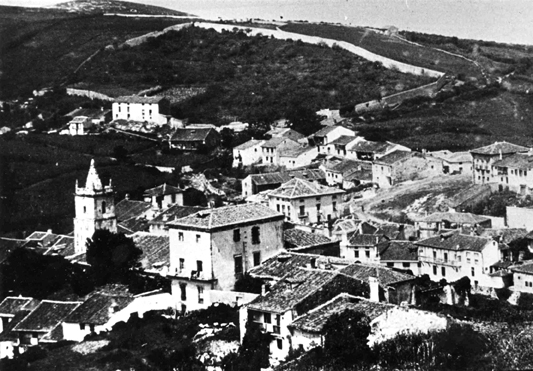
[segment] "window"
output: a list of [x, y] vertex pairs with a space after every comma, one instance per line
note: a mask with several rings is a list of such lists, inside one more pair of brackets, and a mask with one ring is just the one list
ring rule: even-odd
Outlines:
[[448, 254], [446, 253], [444, 253], [444, 261], [447, 262], [448, 262]]
[[320, 197], [316, 197], [316, 201], [320, 201]]
[[392, 262], [387, 262], [387, 267], [394, 267], [394, 263]]
[[436, 275], [437, 275], [437, 266], [433, 266], [433, 274]]
[[410, 263], [404, 263], [406, 262], [402, 263], [402, 267], [405, 268], [409, 268], [410, 267]]
[[85, 328], [85, 324], [81, 323], [80, 322], [79, 328], [80, 326], [80, 330], [84, 330]]
[[457, 255], [457, 259], [459, 263], [460, 261], [461, 263], [462, 257], [461, 255]]
[[183, 271], [185, 269], [184, 266], [184, 258], [180, 258], [179, 261], [179, 267], [180, 271]]
[[234, 242], [239, 242], [241, 239], [240, 233], [240, 229], [235, 229], [233, 232], [233, 238]]
[[105, 201], [103, 201], [101, 206], [102, 208], [102, 213], [105, 214], [106, 212], [106, 206], [107, 206]]
[[260, 231], [259, 226], [256, 226], [252, 227], [252, 232], [251, 230], [252, 238], [252, 244], [259, 244], [260, 242]]
[[242, 260], [242, 256], [240, 255], [234, 257], [234, 267], [235, 275], [239, 275], [242, 274], [243, 270]]
[[337, 211], [336, 202], [334, 202], [332, 203], [333, 209], [333, 211]]
[[199, 304], [203, 304], [204, 303], [204, 299], [203, 294], [204, 290], [203, 286], [199, 286], [197, 287], [198, 291], [198, 302]]
[[443, 277], [446, 276], [446, 272], [445, 267], [441, 267], [441, 273]]
[[260, 252], [254, 252], [253, 255], [253, 262], [254, 266], [256, 266], [260, 265], [261, 261], [260, 254]]
[[279, 350], [280, 348], [280, 351], [283, 347], [283, 343], [282, 339], [277, 339], [277, 346]]
[[359, 258], [359, 251], [358, 250], [354, 250], [354, 256], [355, 258]]
[[197, 263], [197, 272], [199, 273], [203, 271], [203, 262], [198, 260]]
[[86, 206], [83, 207], [83, 212], [86, 213]]
[[171, 197], [171, 202], [174, 203], [176, 202], [176, 194], [172, 194]]
[[365, 251], [365, 256], [368, 258], [370, 258], [370, 251], [368, 250]]
[[178, 232], [178, 237], [179, 241], [184, 241], [184, 236], [183, 232]]
[[437, 258], [437, 254], [436, 251], [433, 251], [433, 258], [436, 259]]
[[182, 301], [186, 301], [187, 300], [186, 291], [186, 283], [181, 283], [179, 284], [181, 291], [181, 299]]
[[196, 236], [196, 242], [199, 243], [200, 241], [200, 236], [198, 233]]
[[280, 206], [278, 203], [276, 206], [277, 211], [280, 212]]
[[269, 313], [264, 313], [264, 322], [268, 324], [272, 323], [271, 322], [271, 314]]
[[475, 269], [473, 266], [471, 269], [471, 276], [474, 277], [475, 275]]
[[95, 325], [93, 324], [92, 323], [89, 327], [91, 333], [94, 333], [95, 331]]
[[302, 205], [300, 206], [299, 215], [303, 216], [304, 214], [305, 216], [305, 206]]

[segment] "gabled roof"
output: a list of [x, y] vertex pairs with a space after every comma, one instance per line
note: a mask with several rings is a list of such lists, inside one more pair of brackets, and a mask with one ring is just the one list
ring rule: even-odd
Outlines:
[[380, 253], [380, 257], [381, 261], [418, 261], [418, 246], [410, 241], [386, 241], [378, 245], [378, 249]]
[[416, 220], [418, 222], [431, 223], [442, 222], [444, 221], [452, 223], [463, 224], [469, 224], [473, 225], [489, 221], [491, 219], [485, 216], [469, 213], [447, 212], [437, 212]]
[[144, 104], [156, 104], [160, 102], [162, 100], [166, 98], [162, 96], [139, 96], [133, 95], [131, 96], [122, 96], [115, 99], [116, 104], [117, 103], [122, 103], [139, 104], [137, 103]]
[[377, 142], [364, 140], [357, 143], [350, 149], [351, 151], [369, 153], [381, 153], [387, 150], [388, 146], [389, 148], [389, 143], [385, 142]]
[[148, 231], [149, 229], [149, 223], [148, 219], [144, 216], [138, 216], [140, 217], [135, 217], [118, 223], [117, 226], [121, 233], [129, 234], [137, 232]]
[[295, 319], [288, 327], [306, 332], [320, 334], [324, 333], [324, 327], [328, 321], [333, 315], [342, 313], [347, 310], [359, 312], [368, 317], [372, 321], [395, 306], [388, 304], [376, 302], [356, 297], [344, 293], [337, 296], [331, 300], [313, 309], [304, 315]]
[[390, 165], [407, 158], [414, 157], [417, 155], [415, 152], [409, 152], [400, 150], [396, 150], [378, 159], [375, 163]]
[[132, 218], [135, 218], [142, 215], [151, 208], [151, 204], [146, 202], [133, 200], [124, 199], [119, 202], [115, 205], [115, 214], [118, 222], [126, 221]]
[[361, 220], [355, 219], [339, 219], [334, 223], [333, 228], [333, 233], [340, 232], [345, 232], [347, 233], [356, 231], [359, 226], [361, 222]]
[[361, 181], [372, 181], [372, 177], [373, 175], [371, 167], [370, 169], [363, 168], [360, 170], [357, 169], [348, 171], [347, 173], [343, 175], [343, 180], [346, 181], [358, 180]]
[[283, 184], [278, 188], [270, 192], [269, 197], [286, 197], [291, 198], [308, 197], [325, 195], [332, 194], [342, 194], [346, 192], [337, 188], [329, 187], [309, 182], [305, 180], [299, 178], [295, 178]]
[[345, 159], [339, 163], [335, 164], [327, 169], [329, 171], [343, 174], [346, 172], [351, 172], [363, 169], [364, 168], [368, 170], [371, 170], [371, 165], [367, 163], [364, 163], [360, 161], [356, 161], [348, 159]]
[[264, 296], [259, 296], [248, 305], [249, 310], [255, 310], [279, 313], [283, 313], [292, 308], [309, 296], [320, 289], [324, 285], [332, 280], [338, 273], [333, 271], [329, 271], [309, 269], [298, 268], [287, 275], [281, 280], [272, 286], [271, 290]]
[[329, 143], [329, 144], [336, 145], [346, 145], [352, 142], [358, 138], [355, 136], [349, 136], [343, 135], [338, 138]]
[[160, 266], [170, 266], [170, 258], [169, 237], [165, 235], [157, 235], [144, 232], [137, 232], [130, 236], [133, 240], [136, 247], [142, 250], [142, 254], [140, 259], [143, 269], [149, 269]]
[[350, 246], [367, 247], [371, 247], [375, 246], [382, 241], [383, 241], [383, 235], [373, 234], [362, 234], [356, 233], [351, 236], [348, 243]]
[[332, 132], [340, 128], [346, 129], [347, 130], [351, 130], [346, 128], [343, 126], [337, 125], [335, 126], [327, 126], [321, 129], [312, 135], [312, 136], [319, 137], [323, 137]]
[[34, 299], [30, 297], [6, 297], [0, 304], [0, 316], [11, 316], [15, 315], [18, 311], [22, 310], [31, 303]]
[[455, 232], [447, 232], [449, 233], [444, 233], [438, 236], [435, 236], [416, 242], [417, 245], [437, 248], [456, 251], [463, 251], [461, 250], [481, 252], [488, 243], [496, 242], [489, 238], [465, 235]]
[[14, 332], [13, 330], [18, 324], [21, 321], [32, 311], [30, 310], [18, 310], [7, 324], [5, 323], [3, 330], [0, 334], [0, 342], [9, 341], [18, 341], [19, 337], [18, 333]]
[[398, 272], [388, 268], [378, 265], [354, 263], [340, 270], [340, 272], [351, 277], [368, 283], [370, 277], [377, 278], [378, 282], [381, 287], [386, 287], [394, 283], [407, 280], [414, 279], [414, 276], [404, 273]]
[[13, 331], [48, 332], [52, 330], [68, 315], [82, 303], [80, 302], [67, 302], [59, 301], [43, 300], [33, 311], [14, 327]]
[[294, 140], [298, 140], [303, 138], [306, 137], [302, 134], [290, 128], [274, 128], [265, 133], [265, 135], [270, 135], [273, 137], [277, 136], [279, 137], [283, 137], [290, 138]]
[[[68, 315], [63, 321], [69, 323], [80, 323], [94, 325], [104, 325], [110, 320], [112, 312], [124, 309], [135, 299], [131, 296], [122, 296], [108, 295], [100, 293], [95, 293], [86, 300]], [[111, 308], [114, 307], [114, 311]]]
[[254, 223], [278, 220], [284, 220], [284, 215], [260, 204], [252, 204], [242, 204], [204, 210], [177, 220], [167, 223], [172, 228], [189, 228], [208, 231], [214, 229], [240, 225], [244, 223]]
[[529, 150], [529, 148], [517, 145], [503, 141], [504, 142], [496, 142], [490, 145], [483, 147], [471, 150], [470, 152], [474, 154], [489, 155], [499, 155], [500, 153], [505, 154], [510, 154], [520, 152], [525, 152]]
[[528, 153], [516, 153], [505, 158], [494, 162], [493, 166], [498, 167], [504, 167], [521, 169], [528, 170], [533, 168], [533, 156]]
[[97, 108], [93, 109], [89, 108], [78, 108], [66, 114], [65, 116], [72, 117], [83, 116], [88, 117], [94, 119], [100, 118], [112, 111], [110, 110], [102, 110]]
[[284, 142], [288, 141], [293, 143], [298, 146], [301, 145], [297, 142], [289, 138], [285, 137], [273, 137], [262, 144], [261, 147], [266, 148], [276, 148]]
[[258, 140], [252, 139], [235, 147], [233, 148], [236, 150], [245, 150], [256, 146], [260, 146], [266, 141], [262, 140]]
[[216, 132], [216, 130], [209, 128], [177, 128], [170, 141], [191, 142], [200, 141], [204, 141], [211, 132]]
[[316, 152], [316, 147], [297, 147], [293, 148], [288, 148], [282, 151], [279, 155], [281, 157], [285, 157], [296, 158], [305, 153], [311, 151], [315, 150]]
[[153, 197], [182, 193], [184, 192], [184, 190], [178, 187], [176, 187], [165, 183], [163, 184], [158, 186], [150, 189], [145, 190], [144, 194], [142, 195], [145, 197]]
[[311, 180], [323, 180], [326, 178], [325, 174], [322, 170], [316, 169], [305, 169], [307, 170], [302, 170], [286, 172], [279, 172], [259, 174], [253, 174], [249, 175], [251, 182], [257, 185], [277, 184], [281, 184], [287, 182], [293, 178], [299, 178]]
[[447, 162], [452, 163], [466, 163], [471, 162], [473, 161], [472, 156], [470, 152], [452, 152], [450, 153], [432, 153], [433, 156], [441, 159]]
[[522, 264], [518, 264], [510, 267], [511, 271], [519, 273], [532, 274], [533, 274], [533, 261], [526, 261]]
[[283, 238], [284, 242], [294, 248], [295, 247], [311, 246], [327, 244], [332, 242], [329, 238], [323, 235], [312, 233], [297, 229], [286, 229], [283, 234]]
[[198, 212], [206, 209], [205, 207], [195, 206], [189, 206], [171, 205], [170, 207], [158, 214], [158, 215], [148, 222], [148, 224], [159, 224], [174, 220], [179, 219]]

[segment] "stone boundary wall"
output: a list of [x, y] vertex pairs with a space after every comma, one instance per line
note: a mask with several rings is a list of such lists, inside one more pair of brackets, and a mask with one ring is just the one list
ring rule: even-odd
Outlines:
[[114, 101], [114, 98], [108, 96], [104, 94], [89, 90], [83, 89], [81, 89], [67, 88], [66, 91], [68, 95], [80, 96], [84, 96], [89, 98], [92, 99], [97, 99], [109, 101]]

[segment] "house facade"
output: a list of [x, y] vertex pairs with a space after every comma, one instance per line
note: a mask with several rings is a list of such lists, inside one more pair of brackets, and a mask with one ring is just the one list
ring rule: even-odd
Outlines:
[[76, 135], [84, 135], [87, 133], [87, 129], [90, 129], [94, 125], [92, 121], [89, 117], [83, 116], [76, 116], [68, 123], [69, 129], [69, 134], [73, 136]]
[[473, 289], [482, 288], [500, 288], [501, 283], [490, 275], [496, 271], [493, 267], [501, 258], [501, 253], [497, 242], [491, 238], [480, 237], [461, 234], [457, 232], [448, 232], [440, 235], [432, 237], [416, 242], [419, 247], [418, 256], [421, 263], [420, 274], [428, 274], [432, 281], [439, 281], [442, 279], [449, 281], [455, 281], [465, 276], [470, 277]]
[[233, 290], [236, 281], [251, 268], [260, 264], [265, 260], [279, 252], [283, 247], [283, 215], [259, 204], [244, 204], [204, 210], [168, 223], [170, 243], [170, 268], [169, 275], [172, 279], [172, 293], [184, 311], [205, 308], [210, 305], [205, 293], [210, 290]]
[[279, 153], [279, 165], [283, 166], [287, 169], [291, 169], [298, 168], [310, 165], [313, 160], [317, 157], [318, 153], [318, 148], [309, 146], [307, 147], [298, 147], [285, 150]]
[[[517, 153], [525, 153], [529, 151], [529, 148], [510, 143], [503, 141], [505, 142], [496, 142], [490, 145], [472, 150], [470, 153], [472, 154], [473, 164], [472, 180], [474, 184], [482, 184], [495, 182], [496, 177], [503, 178], [504, 173], [498, 174], [498, 170], [493, 169], [494, 163]], [[502, 183], [506, 180], [503, 180]]]
[[407, 147], [389, 142], [378, 142], [370, 141], [363, 139], [353, 143], [351, 143], [349, 147], [346, 156], [351, 159], [355, 160], [366, 161], [374, 161], [391, 153], [397, 151], [410, 152], [411, 150]]
[[115, 100], [112, 105], [112, 116], [113, 120], [117, 120], [138, 121], [142, 122], [146, 121], [155, 123], [162, 126], [168, 122], [168, 115], [170, 115], [170, 101], [164, 97], [158, 96], [145, 97], [139, 96], [124, 96], [116, 99]]
[[265, 164], [276, 165], [280, 165], [280, 153], [287, 150], [292, 149], [299, 148], [303, 146], [299, 143], [289, 138], [281, 137], [274, 137], [269, 140], [265, 142], [261, 145], [262, 151], [262, 163]]
[[233, 158], [232, 167], [247, 166], [260, 162], [262, 158], [262, 144], [266, 141], [262, 140], [258, 140], [252, 139], [234, 148], [233, 149]]
[[448, 212], [438, 212], [427, 216], [415, 219], [415, 227], [419, 238], [427, 238], [437, 235], [440, 231], [454, 229], [459, 230], [464, 229], [468, 229], [472, 230], [477, 227], [490, 228], [492, 227], [492, 220], [485, 216], [468, 213]]
[[177, 128], [170, 140], [170, 146], [175, 149], [186, 151], [210, 150], [217, 146], [220, 142], [220, 135], [214, 128], [192, 128], [189, 127], [185, 128]]
[[452, 152], [447, 150], [430, 153], [433, 156], [442, 159], [443, 173], [446, 174], [466, 174], [471, 175], [473, 167], [473, 160], [471, 152]]
[[356, 132], [352, 130], [342, 126], [327, 126], [325, 127], [309, 137], [310, 144], [312, 144], [318, 147], [318, 152], [321, 154], [327, 154], [328, 148], [330, 148], [329, 145], [331, 143], [342, 136], [356, 137]]
[[[361, 161], [357, 161], [346, 159], [342, 161], [331, 166], [327, 166], [325, 170], [326, 176], [326, 181], [328, 185], [333, 186], [338, 186], [343, 187], [345, 181], [348, 176], [359, 172], [363, 179], [366, 177], [363, 175], [364, 171], [368, 173], [372, 171], [372, 165], [369, 163]], [[351, 178], [350, 183], [357, 180]]]
[[293, 178], [301, 178], [309, 181], [322, 183], [325, 179], [325, 174], [322, 170], [316, 169], [307, 169], [305, 170], [296, 170], [284, 172], [278, 172], [258, 174], [253, 174], [249, 175], [241, 181], [242, 189], [242, 196], [247, 197], [267, 190], [276, 189], [284, 183], [287, 182]]
[[343, 201], [341, 196], [346, 192], [335, 188], [324, 186], [298, 178], [294, 178], [268, 194], [270, 208], [284, 214], [286, 219], [298, 224], [318, 224], [331, 221], [340, 216], [340, 207]]
[[183, 196], [184, 190], [178, 187], [172, 186], [165, 183], [161, 185], [147, 190], [143, 194], [144, 201], [151, 204], [153, 208], [160, 209], [165, 209], [172, 205], [176, 205], [183, 206]]
[[496, 161], [493, 164], [492, 180], [496, 183], [498, 183], [500, 190], [507, 189], [518, 194], [523, 196], [533, 194], [533, 154], [531, 151], [527, 153], [517, 153]]

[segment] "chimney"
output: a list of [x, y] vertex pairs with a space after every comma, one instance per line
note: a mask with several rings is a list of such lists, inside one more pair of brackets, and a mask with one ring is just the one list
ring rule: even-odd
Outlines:
[[369, 277], [370, 295], [370, 300], [375, 302], [379, 302], [379, 282], [377, 278], [375, 277]]
[[131, 194], [127, 193], [125, 195], [125, 200], [129, 200], [130, 199], [130, 195]]
[[48, 229], [47, 232], [47, 234], [52, 234], [52, 229]]
[[261, 296], [262, 296], [266, 295], [267, 291], [266, 288], [266, 284], [262, 284], [261, 287]]

